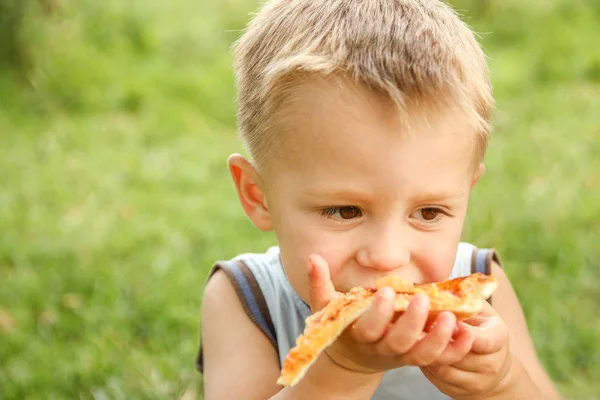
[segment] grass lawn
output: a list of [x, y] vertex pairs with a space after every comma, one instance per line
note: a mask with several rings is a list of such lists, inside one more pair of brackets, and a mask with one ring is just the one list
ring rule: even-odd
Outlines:
[[[204, 280], [212, 262], [250, 250], [259, 251], [274, 243], [272, 234], [259, 233], [247, 220], [239, 207], [225, 164], [226, 156], [242, 149], [235, 136], [234, 94], [229, 47], [258, 3], [250, 0], [153, 2], [109, 0], [48, 2], [50, 10], [27, 9], [22, 31], [24, 53], [21, 68], [0, 68], [0, 399], [201, 399], [202, 377], [193, 369], [199, 331], [199, 312]], [[558, 0], [533, 2], [465, 0], [454, 2], [478, 32], [489, 56], [498, 104], [486, 173], [475, 191], [463, 240], [498, 249], [523, 305], [540, 358], [567, 399], [599, 399], [600, 389], [599, 261], [600, 257], [600, 49], [597, 45], [600, 7], [594, 0]]]

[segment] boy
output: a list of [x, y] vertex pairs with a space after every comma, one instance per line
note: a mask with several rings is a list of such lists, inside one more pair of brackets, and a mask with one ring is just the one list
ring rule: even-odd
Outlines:
[[[447, 399], [559, 398], [538, 360], [518, 300], [495, 255], [459, 242], [471, 190], [482, 174], [493, 100], [485, 58], [472, 33], [444, 3], [432, 0], [273, 0], [264, 5], [236, 46], [236, 67], [239, 96], [239, 128], [252, 160], [233, 154], [227, 162], [243, 209], [259, 230], [275, 230], [279, 245], [263, 254], [242, 254], [231, 261], [217, 264], [205, 289], [202, 312], [202, 362], [206, 399]], [[304, 318], [325, 306], [332, 297], [355, 286], [373, 287], [378, 278], [394, 274], [419, 284], [468, 274], [477, 269], [496, 276], [500, 284], [493, 300], [478, 317], [458, 323], [452, 313], [442, 313], [431, 327], [427, 326], [428, 298], [416, 297], [405, 314], [393, 321], [391, 288], [379, 289], [374, 305], [325, 352], [296, 386], [283, 388], [276, 384], [282, 361], [304, 327]]]

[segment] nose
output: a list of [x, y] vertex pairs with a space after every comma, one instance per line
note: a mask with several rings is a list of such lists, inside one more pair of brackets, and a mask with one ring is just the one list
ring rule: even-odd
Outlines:
[[376, 269], [384, 272], [407, 266], [410, 261], [410, 247], [409, 236], [406, 231], [406, 228], [399, 226], [401, 224], [396, 223], [394, 224], [387, 224], [383, 227], [379, 226], [377, 230], [371, 234], [357, 254], [357, 262], [364, 267]]

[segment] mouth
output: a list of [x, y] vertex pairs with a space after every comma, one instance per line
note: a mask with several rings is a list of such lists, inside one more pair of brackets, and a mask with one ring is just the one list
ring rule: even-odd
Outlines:
[[378, 283], [381, 279], [384, 283], [386, 279], [400, 278], [405, 281], [413, 283], [414, 285], [418, 285], [424, 283], [420, 281], [418, 282], [413, 282], [413, 280], [397, 275], [385, 275], [376, 277], [371, 276], [365, 279], [362, 283], [358, 283], [349, 285], [347, 284], [342, 286], [336, 287], [336, 290], [340, 292], [345, 293], [349, 292], [352, 288], [359, 287], [372, 292], [377, 292], [378, 288]]
[[369, 285], [362, 286], [366, 289], [375, 292], [377, 291], [379, 287], [388, 286], [388, 282], [392, 286], [398, 286], [398, 279], [400, 282], [404, 282], [404, 285], [408, 284], [410, 286], [422, 284], [424, 282], [420, 281], [416, 282], [410, 279], [408, 279], [398, 275], [387, 275], [378, 278], [373, 285], [371, 282]]

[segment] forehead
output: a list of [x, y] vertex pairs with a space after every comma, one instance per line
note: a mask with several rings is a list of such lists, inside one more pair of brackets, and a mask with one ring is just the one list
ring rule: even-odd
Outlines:
[[273, 125], [277, 132], [278, 141], [274, 148], [276, 156], [271, 162], [278, 164], [276, 169], [300, 174], [307, 179], [337, 178], [346, 174], [401, 177], [416, 173], [435, 173], [442, 176], [455, 170], [468, 171], [472, 165], [476, 147], [476, 135], [466, 122], [466, 118], [460, 118], [461, 113], [449, 108], [431, 108], [424, 102], [413, 104], [401, 113], [387, 96], [338, 78], [316, 78], [297, 85], [280, 105], [278, 115]]

